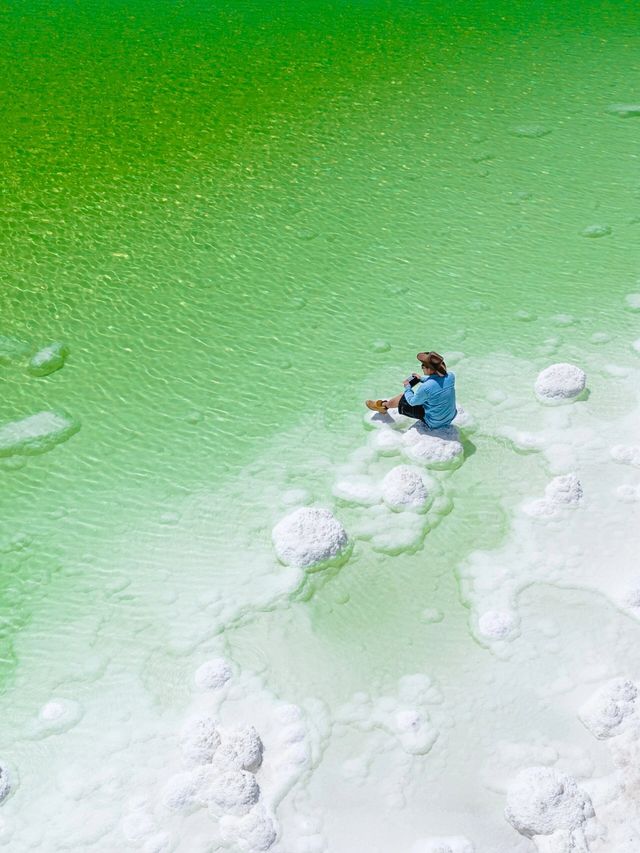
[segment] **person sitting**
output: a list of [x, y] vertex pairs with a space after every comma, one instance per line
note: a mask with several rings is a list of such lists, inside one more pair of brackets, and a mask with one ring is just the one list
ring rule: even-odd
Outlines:
[[455, 374], [448, 371], [443, 357], [435, 351], [417, 353], [417, 357], [421, 364], [423, 375], [413, 374], [413, 378], [404, 381], [405, 392], [388, 399], [366, 400], [366, 407], [380, 413], [385, 413], [391, 408], [397, 408], [399, 413], [424, 422], [431, 430], [449, 426], [457, 414], [455, 388]]

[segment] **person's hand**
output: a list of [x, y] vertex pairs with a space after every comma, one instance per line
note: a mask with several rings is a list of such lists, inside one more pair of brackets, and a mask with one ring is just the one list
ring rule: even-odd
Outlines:
[[421, 376], [419, 374], [415, 373], [413, 373], [412, 376], [417, 379], [421, 379]]
[[405, 379], [403, 383], [403, 385], [405, 388], [409, 388], [410, 387], [410, 383], [409, 381]]

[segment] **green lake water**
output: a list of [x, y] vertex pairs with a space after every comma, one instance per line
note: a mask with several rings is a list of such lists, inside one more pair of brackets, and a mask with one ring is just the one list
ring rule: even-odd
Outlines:
[[[0, 458], [0, 684], [6, 703], [2, 750], [20, 767], [20, 730], [43, 703], [99, 656], [118, 661], [123, 696], [129, 675], [163, 708], [180, 705], [185, 664], [175, 662], [182, 624], [228, 572], [251, 588], [251, 549], [269, 548], [271, 526], [285, 511], [276, 494], [303, 487], [321, 504], [330, 504], [334, 472], [363, 440], [363, 399], [396, 394], [419, 349], [452, 353], [460, 399], [469, 411], [483, 401], [493, 360], [518, 359], [528, 383], [545, 364], [579, 357], [629, 359], [636, 318], [624, 310], [624, 295], [640, 288], [640, 119], [615, 106], [636, 103], [640, 89], [640, 10], [631, 2], [548, 2], [118, 3], [79, 2], [5, 4], [0, 19], [0, 78], [5, 102], [0, 133], [0, 335], [14, 343], [0, 348], [0, 425], [49, 408], [78, 419], [81, 430], [47, 454]], [[454, 683], [487, 665], [487, 653], [470, 638], [454, 571], [471, 549], [496, 547], [508, 531], [508, 509], [545, 479], [534, 457], [518, 456], [479, 435], [452, 483], [453, 507], [417, 552], [388, 557], [363, 548], [308, 600], [259, 608], [226, 628], [227, 646], [240, 666], [266, 667], [273, 686], [296, 701], [319, 694], [330, 703], [424, 665]], [[41, 378], [26, 372], [28, 356], [53, 341], [65, 341], [70, 353], [63, 369]], [[94, 673], [82, 689], [99, 704], [103, 682]], [[426, 606], [442, 610], [443, 624], [424, 623]], [[600, 225], [603, 237], [582, 234]]]

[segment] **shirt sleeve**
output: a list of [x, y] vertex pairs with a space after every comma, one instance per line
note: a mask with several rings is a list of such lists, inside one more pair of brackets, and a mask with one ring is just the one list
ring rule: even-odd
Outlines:
[[428, 399], [428, 389], [425, 384], [421, 383], [420, 385], [416, 386], [417, 390], [407, 388], [404, 393], [404, 396], [407, 402], [412, 405], [425, 405]]

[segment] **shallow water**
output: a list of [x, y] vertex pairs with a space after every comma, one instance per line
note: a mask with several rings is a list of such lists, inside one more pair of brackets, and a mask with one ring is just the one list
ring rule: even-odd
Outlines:
[[[45, 411], [59, 412], [75, 426], [45, 447], [0, 448], [1, 761], [11, 767], [14, 794], [1, 805], [0, 841], [11, 850], [177, 850], [254, 849], [235, 828], [222, 839], [204, 811], [178, 818], [158, 804], [165, 775], [180, 767], [175, 733], [202, 698], [193, 689], [193, 672], [202, 661], [222, 655], [233, 663], [236, 694], [217, 699], [221, 719], [251, 720], [267, 744], [262, 784], [279, 823], [278, 852], [413, 851], [419, 839], [465, 835], [480, 853], [537, 849], [503, 818], [506, 785], [521, 765], [550, 763], [593, 785], [611, 765], [606, 752], [576, 718], [579, 706], [607, 678], [639, 676], [636, 615], [625, 603], [634, 570], [636, 506], [615, 491], [637, 483], [633, 465], [616, 464], [608, 449], [633, 442], [637, 426], [638, 316], [624, 297], [638, 291], [640, 208], [637, 150], [640, 119], [629, 113], [640, 89], [638, 13], [630, 4], [424, 4], [200, 4], [63, 4], [6, 9], [0, 31], [2, 75], [10, 95], [3, 125], [0, 309], [0, 426]], [[461, 468], [435, 473], [449, 505], [408, 548], [381, 549], [359, 533], [372, 511], [339, 503], [331, 492], [345, 466], [380, 477], [400, 460], [366, 456], [362, 399], [391, 394], [424, 348], [444, 351], [457, 374], [460, 400], [473, 417]], [[306, 583], [275, 560], [270, 528], [293, 507], [304, 501], [333, 508], [357, 541], [347, 563]], [[283, 795], [268, 779], [270, 716], [279, 701], [302, 707], [310, 753]], [[465, 579], [475, 551], [508, 568], [493, 590], [511, 590], [519, 631], [509, 642], [491, 643], [478, 633], [478, 618], [492, 597]], [[587, 370], [589, 397], [556, 411], [536, 402], [532, 384], [541, 368], [566, 360]], [[551, 477], [575, 470], [585, 489], [585, 507], [537, 526], [519, 507], [540, 497]], [[387, 694], [387, 710], [421, 703], [439, 737], [425, 754], [408, 753], [373, 706]], [[70, 348], [64, 366], [42, 377], [28, 372], [29, 357], [56, 340]], [[397, 680], [418, 673], [431, 678], [439, 695], [403, 696]], [[70, 703], [55, 724], [43, 725], [40, 710], [56, 698]], [[592, 840], [590, 849], [622, 853], [612, 816], [608, 839]], [[536, 432], [546, 453], [523, 452], [521, 432]], [[358, 691], [371, 697], [358, 723], [351, 702]], [[500, 742], [518, 743], [517, 758], [500, 760]]]

